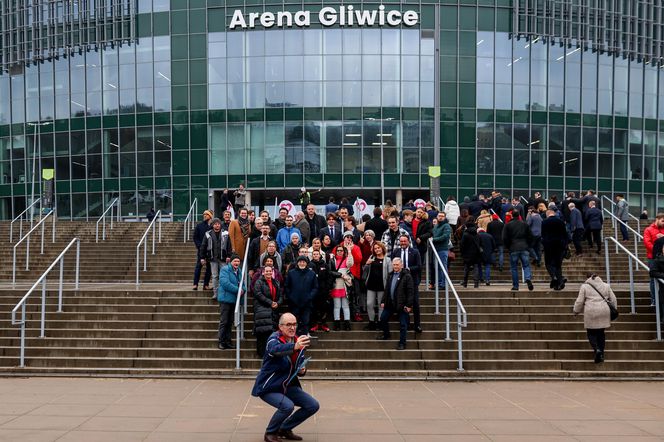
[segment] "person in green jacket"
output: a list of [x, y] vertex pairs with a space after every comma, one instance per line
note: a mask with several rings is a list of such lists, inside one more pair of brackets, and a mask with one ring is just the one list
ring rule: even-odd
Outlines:
[[[433, 242], [437, 253], [447, 273], [448, 270], [448, 264], [449, 244], [452, 232], [451, 227], [447, 221], [445, 212], [438, 212], [433, 230]], [[446, 280], [443, 272], [438, 264], [434, 263], [438, 271], [438, 288], [445, 288]]]

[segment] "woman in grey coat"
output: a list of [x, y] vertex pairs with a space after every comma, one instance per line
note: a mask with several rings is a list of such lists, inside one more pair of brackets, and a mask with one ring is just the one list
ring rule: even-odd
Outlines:
[[599, 363], [604, 362], [605, 338], [605, 330], [611, 326], [610, 311], [607, 301], [617, 308], [617, 300], [615, 295], [610, 286], [602, 281], [601, 278], [594, 274], [590, 274], [585, 283], [581, 285], [578, 296], [573, 309], [575, 316], [583, 312], [584, 318], [584, 325], [587, 331], [587, 337], [594, 351], [594, 362]]

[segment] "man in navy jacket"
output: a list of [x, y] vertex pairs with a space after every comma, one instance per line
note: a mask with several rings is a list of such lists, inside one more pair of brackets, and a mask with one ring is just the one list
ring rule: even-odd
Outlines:
[[[209, 210], [205, 210], [203, 214], [203, 221], [197, 225], [194, 232], [193, 239], [197, 252], [200, 248], [206, 233], [211, 229], [210, 222], [213, 216], [212, 212]], [[193, 285], [193, 290], [198, 290], [198, 285], [202, 268], [202, 264], [199, 258], [197, 261], [194, 274]], [[204, 289], [208, 291], [211, 278], [211, 270], [210, 263], [206, 261], [206, 270], [204, 280]]]
[[286, 298], [288, 302], [290, 311], [295, 315], [300, 318], [297, 329], [298, 335], [303, 335], [308, 333], [309, 327], [309, 322], [312, 306], [312, 302], [318, 290], [318, 283], [316, 275], [308, 266], [308, 258], [304, 256], [298, 256], [295, 267], [288, 271], [284, 285]]
[[395, 248], [392, 252], [391, 259], [400, 258], [403, 264], [403, 267], [409, 271], [414, 283], [414, 299], [413, 303], [414, 325], [414, 329], [416, 333], [422, 333], [420, 316], [419, 293], [419, 286], [421, 279], [421, 273], [422, 265], [421, 256], [417, 248], [411, 247], [409, 235], [402, 235], [399, 239], [399, 248]]
[[[306, 374], [306, 366], [296, 372], [304, 358], [304, 351], [310, 344], [309, 335], [296, 336], [297, 318], [290, 313], [286, 313], [279, 319], [279, 330], [272, 334], [268, 340], [262, 366], [252, 390], [252, 395], [261, 399], [277, 409], [269, 423], [264, 436], [264, 442], [280, 442], [280, 437], [289, 440], [303, 440], [300, 436], [294, 434], [292, 430], [317, 412], [320, 404], [311, 396], [302, 390], [298, 377]], [[293, 414], [295, 406], [301, 407]]]

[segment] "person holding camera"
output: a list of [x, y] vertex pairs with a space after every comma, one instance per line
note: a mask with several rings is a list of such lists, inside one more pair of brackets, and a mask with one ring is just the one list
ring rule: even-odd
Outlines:
[[[296, 336], [297, 320], [295, 316], [289, 313], [284, 313], [279, 320], [279, 329], [269, 337], [263, 362], [251, 393], [255, 397], [259, 397], [268, 404], [277, 409], [266, 429], [264, 437], [264, 442], [279, 442], [280, 438], [288, 440], [302, 440], [301, 436], [294, 434], [292, 430], [317, 412], [320, 406], [317, 400], [303, 390], [298, 378], [305, 375], [306, 371], [304, 356], [305, 350], [311, 344], [309, 335]], [[295, 406], [301, 407], [293, 413]], [[293, 375], [297, 370], [297, 375]]]
[[396, 313], [399, 319], [400, 325], [400, 339], [396, 350], [404, 350], [406, 347], [406, 338], [409, 321], [409, 314], [412, 310], [415, 296], [414, 289], [414, 281], [408, 270], [404, 268], [401, 258], [392, 258], [392, 264], [393, 270], [388, 277], [380, 306], [383, 311], [380, 317], [380, 326], [382, 330], [382, 334], [377, 337], [378, 340], [390, 340], [389, 320], [392, 315]]

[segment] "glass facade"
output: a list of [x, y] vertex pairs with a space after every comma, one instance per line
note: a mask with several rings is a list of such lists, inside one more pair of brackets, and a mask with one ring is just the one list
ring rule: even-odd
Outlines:
[[[192, 200], [207, 201], [211, 191], [245, 183], [260, 205], [263, 192], [279, 190], [292, 198], [300, 187], [338, 189], [345, 194], [376, 198], [382, 182], [391, 193], [399, 189], [428, 195], [430, 180], [426, 170], [440, 158], [440, 194], [468, 195], [495, 188], [507, 194], [528, 194], [541, 189], [546, 195], [592, 188], [606, 194], [626, 193], [632, 209], [664, 207], [664, 82], [655, 38], [643, 57], [607, 44], [592, 45], [592, 34], [567, 34], [554, 26], [540, 31], [528, 21], [538, 14], [511, 0], [441, 0], [431, 3], [389, 3], [385, 9], [418, 11], [420, 23], [413, 27], [324, 27], [314, 22], [307, 28], [227, 30], [234, 9], [255, 13], [307, 10], [315, 17], [320, 5], [212, 0], [136, 0], [108, 20], [119, 20], [123, 27], [109, 41], [88, 25], [85, 43], [77, 51], [59, 50], [31, 58], [31, 41], [21, 41], [24, 62], [11, 64], [0, 76], [0, 218], [6, 219], [20, 212], [29, 200], [34, 157], [39, 178], [41, 169], [55, 168], [55, 199], [59, 216], [76, 218], [98, 215], [112, 198], [120, 197], [123, 216], [137, 216], [153, 206], [180, 217], [187, 213]], [[661, 8], [655, 7], [657, 15], [648, 19], [661, 26]], [[3, 39], [13, 32], [3, 28]]]

